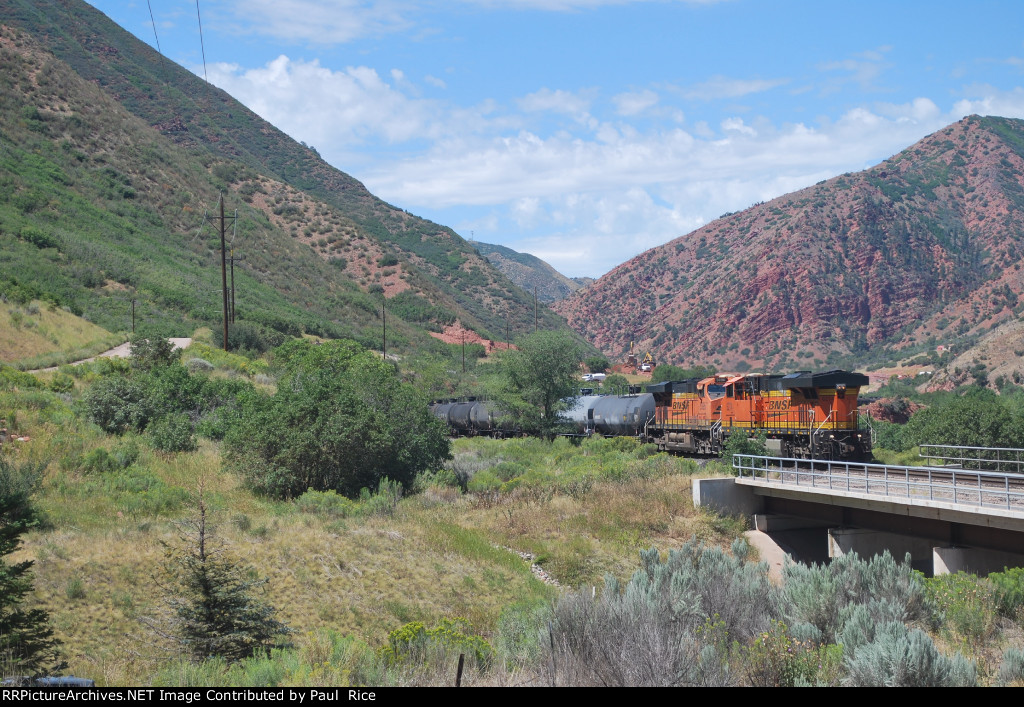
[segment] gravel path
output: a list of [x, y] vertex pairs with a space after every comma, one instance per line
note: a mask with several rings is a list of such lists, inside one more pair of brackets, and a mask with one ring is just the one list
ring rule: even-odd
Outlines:
[[[126, 358], [130, 356], [130, 343], [126, 342], [95, 356], [73, 362], [67, 365], [77, 365], [83, 363], [94, 361], [98, 358]], [[192, 342], [192, 338], [169, 338], [175, 350], [187, 348]], [[28, 371], [30, 373], [36, 373], [56, 371], [59, 367], [56, 366]]]

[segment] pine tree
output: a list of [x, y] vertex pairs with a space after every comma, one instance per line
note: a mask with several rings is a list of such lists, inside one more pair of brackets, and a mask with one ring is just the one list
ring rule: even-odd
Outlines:
[[191, 657], [197, 661], [219, 655], [230, 662], [246, 658], [273, 644], [274, 639], [290, 632], [289, 627], [275, 618], [276, 610], [256, 597], [255, 593], [268, 583], [266, 579], [249, 579], [247, 569], [228, 556], [212, 525], [208, 524], [206, 504], [200, 495], [195, 516], [179, 525], [180, 546], [167, 548], [167, 560], [157, 581], [165, 593], [169, 615], [164, 622], [147, 622], [160, 634], [176, 643]]
[[[28, 609], [24, 606], [26, 597], [32, 590], [32, 567], [34, 562], [29, 560], [13, 563], [0, 559], [0, 659], [4, 673], [8, 676], [38, 676], [48, 673], [56, 673], [65, 667], [59, 658], [59, 642], [50, 626], [48, 613], [40, 608]], [[0, 558], [6, 558], [21, 547], [21, 536], [36, 523], [36, 516], [29, 500], [45, 463], [26, 463], [17, 468], [6, 459], [0, 458]]]

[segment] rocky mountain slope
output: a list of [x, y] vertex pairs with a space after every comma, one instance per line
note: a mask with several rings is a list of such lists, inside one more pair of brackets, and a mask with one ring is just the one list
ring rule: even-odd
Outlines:
[[493, 265], [514, 283], [528, 293], [536, 292], [539, 301], [549, 304], [564, 298], [592, 282], [593, 278], [570, 278], [557, 271], [548, 263], [528, 253], [522, 253], [503, 246], [471, 241], [471, 245]]
[[[0, 253], [10, 265], [1, 276], [4, 291], [50, 300], [84, 314], [109, 329], [123, 328], [128, 298], [143, 300], [144, 323], [164, 334], [187, 334], [193, 324], [219, 322], [219, 242], [203, 213], [215, 213], [219, 195], [224, 193], [229, 215], [240, 209], [236, 246], [245, 258], [236, 264], [241, 316], [281, 332], [353, 336], [372, 346], [378, 337], [380, 306], [388, 301], [390, 345], [431, 340], [424, 329], [440, 330], [456, 320], [488, 337], [504, 331], [508, 318], [513, 332], [533, 330], [533, 295], [518, 288], [449, 228], [420, 219], [373, 196], [356, 180], [322, 161], [315, 151], [296, 142], [228, 96], [162, 56], [80, 0], [11, 0], [0, 8], [0, 49], [4, 68], [0, 101], [0, 224]], [[545, 327], [565, 326], [559, 318], [542, 307]]]
[[555, 308], [608, 355], [621, 355], [632, 342], [656, 353], [658, 360], [687, 364], [711, 364], [730, 369], [816, 368], [826, 365], [857, 365], [931, 352], [941, 345], [961, 351], [994, 327], [1017, 318], [1023, 308], [1024, 278], [1020, 262], [1024, 224], [1024, 121], [972, 115], [924, 139], [872, 169], [843, 175], [721, 218], [693, 232], [640, 255], [605, 275], [586, 291], [555, 304]]

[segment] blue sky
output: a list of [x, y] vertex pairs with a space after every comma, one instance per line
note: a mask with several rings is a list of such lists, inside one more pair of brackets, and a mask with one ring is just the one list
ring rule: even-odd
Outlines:
[[[208, 79], [394, 205], [453, 228], [463, 236], [535, 254], [570, 276], [599, 276], [638, 253], [684, 234], [720, 216], [837, 175], [870, 167], [923, 137], [971, 113], [1024, 118], [1024, 4], [1017, 0], [958, 2], [699, 0], [199, 0]], [[154, 28], [164, 55], [204, 76], [195, 0], [90, 0], [92, 4], [134, 35], [155, 47]]]

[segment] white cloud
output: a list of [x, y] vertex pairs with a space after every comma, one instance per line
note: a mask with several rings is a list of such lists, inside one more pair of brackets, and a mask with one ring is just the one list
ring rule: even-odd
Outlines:
[[736, 117], [732, 117], [722, 121], [722, 128], [726, 131], [732, 131], [751, 136], [756, 136], [756, 131], [752, 128], [744, 123], [743, 119]]
[[552, 90], [545, 88], [536, 92], [529, 94], [518, 100], [518, 104], [521, 110], [528, 112], [550, 112], [564, 114], [576, 117], [587, 117], [594, 94], [594, 91], [586, 91], [572, 92], [561, 90]]
[[244, 18], [245, 31], [267, 35], [288, 41], [304, 41], [316, 44], [334, 44], [347, 42], [359, 37], [379, 35], [400, 31], [408, 28], [414, 24], [410, 16], [415, 8], [415, 3], [399, 0], [334, 0], [328, 3], [317, 0], [234, 0], [234, 12], [240, 18]]
[[974, 87], [965, 92], [975, 95], [975, 98], [966, 98], [959, 101], [954, 105], [954, 112], [959, 118], [971, 114], [988, 115], [995, 115], [1013, 118], [1024, 118], [1024, 89], [1019, 87], [1009, 91], [1000, 91], [994, 88], [986, 86]]
[[612, 99], [618, 114], [624, 116], [632, 116], [640, 114], [646, 111], [657, 104], [659, 100], [658, 94], [648, 89], [637, 92], [629, 92], [616, 95]]
[[683, 96], [689, 99], [708, 101], [723, 99], [733, 99], [756, 93], [764, 92], [788, 83], [788, 79], [738, 79], [718, 75], [682, 91]]
[[[433, 9], [432, 4], [407, 0], [298, 0], [229, 0], [241, 32], [259, 34], [287, 41], [297, 41], [326, 45], [346, 43], [361, 37], [386, 35], [419, 27]], [[461, 0], [464, 4], [479, 5], [490, 9], [531, 11], [566, 12], [593, 10], [604, 7], [657, 2], [661, 0]], [[689, 5], [709, 5], [730, 0], [678, 0]]]
[[351, 67], [336, 71], [323, 67], [317, 62], [296, 61], [282, 55], [260, 68], [245, 69], [233, 64], [218, 63], [209, 67], [210, 81], [236, 97], [257, 113], [295, 138], [314, 145], [327, 157], [334, 151], [342, 152], [362, 143], [380, 141], [393, 144], [418, 139], [439, 139], [453, 130], [463, 132], [482, 118], [476, 111], [453, 111], [432, 100], [410, 97], [403, 89], [410, 89], [410, 81], [400, 69], [390, 71], [390, 83], [369, 67]]
[[821, 63], [818, 68], [822, 72], [826, 74], [840, 75], [824, 79], [821, 90], [823, 94], [833, 93], [840, 90], [846, 83], [855, 83], [864, 91], [879, 91], [876, 81], [884, 70], [890, 68], [889, 64], [885, 63], [885, 54], [892, 48], [888, 47], [881, 47], [875, 51], [866, 51], [850, 59]]

